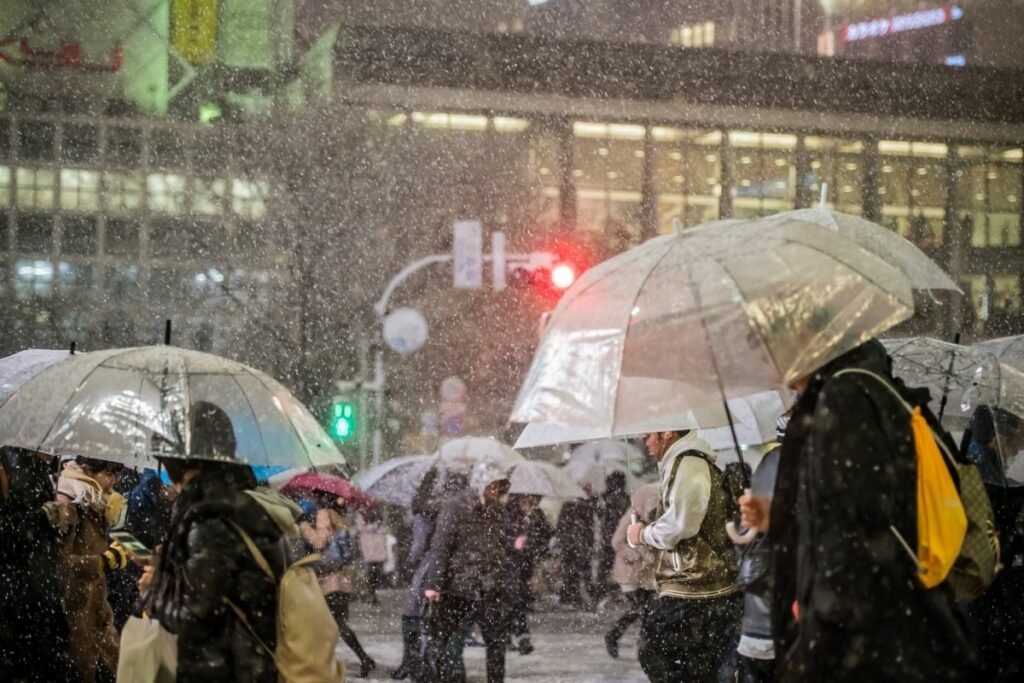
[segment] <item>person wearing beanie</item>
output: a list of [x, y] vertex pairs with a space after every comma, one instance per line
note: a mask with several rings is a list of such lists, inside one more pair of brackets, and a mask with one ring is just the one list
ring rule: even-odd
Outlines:
[[487, 683], [499, 683], [504, 680], [506, 640], [506, 618], [508, 564], [514, 541], [504, 508], [504, 498], [509, 488], [508, 474], [500, 464], [484, 460], [474, 465], [467, 489], [455, 495], [441, 507], [425, 561], [428, 567], [422, 583], [425, 599], [431, 603], [433, 611], [428, 627], [439, 659], [437, 666], [440, 680], [446, 683], [457, 679], [463, 663], [453, 660], [451, 653], [460, 649], [450, 647], [450, 639], [461, 636], [463, 623], [471, 619], [480, 625], [486, 648]]

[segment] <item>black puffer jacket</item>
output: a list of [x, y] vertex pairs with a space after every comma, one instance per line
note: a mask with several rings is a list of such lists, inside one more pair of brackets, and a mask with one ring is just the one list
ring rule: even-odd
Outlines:
[[[838, 358], [818, 373], [796, 404], [784, 441], [771, 512], [772, 573], [774, 580], [772, 600], [773, 628], [783, 681], [927, 681], [970, 680], [973, 657], [950, 593], [944, 585], [927, 591], [916, 578], [916, 567], [889, 527], [894, 525], [912, 548], [916, 548], [916, 462], [909, 414], [892, 393], [875, 379], [855, 374], [836, 375], [845, 368], [860, 368], [888, 378], [888, 361], [883, 347], [874, 340]], [[896, 384], [911, 404], [927, 404], [927, 392], [912, 391]], [[799, 603], [799, 621], [793, 619], [793, 600]]]
[[0, 478], [5, 479], [5, 491], [0, 491], [0, 624], [0, 681], [13, 683], [66, 681], [71, 682], [79, 680], [70, 658], [69, 629], [61, 599], [63, 592], [59, 576], [59, 542], [57, 534], [43, 510], [44, 503], [54, 500], [55, 491], [49, 479], [51, 467], [32, 452], [4, 447], [0, 451]]
[[476, 491], [471, 489], [461, 492], [441, 509], [426, 559], [428, 566], [422, 587], [470, 600], [475, 600], [504, 591], [512, 540], [505, 510], [501, 504], [484, 505]]
[[[231, 522], [241, 527], [252, 537], [279, 579], [285, 567], [285, 550], [280, 529], [259, 504], [243, 491], [255, 483], [248, 468], [215, 464], [192, 481], [176, 502], [168, 542], [163, 549], [154, 583], [147, 596], [150, 612], [170, 631], [178, 634], [178, 682], [241, 681], [275, 683], [278, 676], [270, 653], [276, 645], [277, 586], [260, 569]], [[259, 643], [224, 602], [225, 597], [240, 607], [263, 644]]]

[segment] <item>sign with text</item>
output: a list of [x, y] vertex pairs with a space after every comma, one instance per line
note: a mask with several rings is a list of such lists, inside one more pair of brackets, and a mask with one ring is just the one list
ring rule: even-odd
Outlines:
[[482, 226], [479, 221], [459, 221], [453, 224], [453, 286], [457, 288], [481, 288], [483, 283], [483, 239]]

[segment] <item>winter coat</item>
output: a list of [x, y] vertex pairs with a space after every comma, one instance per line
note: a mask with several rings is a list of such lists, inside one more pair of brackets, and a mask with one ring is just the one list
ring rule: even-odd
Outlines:
[[428, 567], [425, 559], [429, 548], [435, 525], [435, 517], [431, 515], [414, 513], [412, 520], [412, 545], [406, 562], [407, 569], [411, 570], [412, 574], [402, 609], [402, 617], [420, 617], [423, 611], [424, 599], [422, 583]]
[[[744, 609], [741, 633], [745, 636], [762, 639], [770, 643], [772, 636], [772, 625], [770, 605], [771, 587], [771, 577], [769, 566], [771, 559], [770, 544], [766, 535], [761, 535], [751, 544], [738, 547], [740, 554], [739, 581], [744, 591]], [[782, 446], [776, 445], [761, 460], [751, 478], [751, 488], [754, 495], [772, 498]]]
[[443, 507], [439, 515], [426, 560], [428, 564], [423, 583], [424, 590], [430, 589], [470, 600], [475, 600], [504, 591], [512, 540], [503, 506], [497, 503], [485, 505], [476, 490], [470, 489], [458, 494]]
[[697, 433], [691, 432], [674, 442], [659, 461], [660, 489], [656, 519], [641, 531], [641, 541], [658, 550], [655, 568], [659, 596], [686, 599], [703, 599], [727, 595], [733, 592], [736, 573], [733, 547], [725, 531], [728, 515], [728, 500], [722, 474], [714, 464], [715, 452]]
[[50, 502], [45, 504], [44, 509], [59, 538], [60, 548], [59, 574], [63, 590], [63, 600], [70, 633], [70, 653], [81, 678], [87, 683], [96, 679], [97, 669], [101, 663], [109, 672], [116, 672], [119, 646], [119, 635], [114, 623], [114, 616], [107, 594], [107, 584], [103, 554], [108, 547], [102, 490], [95, 484], [95, 502]]
[[0, 527], [0, 628], [0, 681], [15, 683], [47, 683], [80, 680], [70, 657], [69, 631], [62, 600], [62, 583], [60, 575], [60, 543], [56, 532], [43, 508], [54, 496], [49, 465], [31, 452], [3, 447], [0, 454]]
[[596, 499], [592, 498], [567, 501], [562, 507], [559, 516], [556, 527], [555, 535], [564, 560], [572, 562], [586, 560], [592, 557], [594, 542]]
[[973, 438], [968, 446], [967, 455], [968, 460], [977, 466], [982, 480], [987, 484], [1006, 485], [1007, 481], [1001, 458], [996, 450], [990, 446]]
[[156, 576], [146, 598], [150, 612], [169, 631], [178, 635], [178, 683], [217, 681], [250, 681], [254, 683], [277, 683], [277, 673], [272, 657], [224, 602], [228, 598], [244, 612], [259, 638], [271, 652], [276, 644], [277, 583], [264, 575], [232, 523], [238, 525], [253, 539], [279, 579], [286, 564], [281, 528], [255, 499], [243, 491], [252, 484], [238, 466], [224, 464], [219, 468], [204, 469], [177, 498], [168, 540], [159, 559]]
[[526, 536], [526, 545], [520, 550], [512, 550], [511, 559], [513, 565], [512, 578], [528, 583], [533, 574], [536, 562], [546, 554], [553, 531], [543, 511], [538, 508], [531, 509], [528, 515], [523, 515], [518, 506], [509, 506], [508, 511], [509, 518], [508, 523], [510, 536], [514, 539], [520, 536]]
[[[912, 548], [916, 547], [916, 460], [909, 415], [888, 389], [874, 379], [856, 374], [835, 375], [844, 368], [862, 368], [885, 378], [889, 362], [881, 344], [873, 340], [823, 367], [797, 401], [784, 440], [770, 518], [773, 632], [783, 680], [828, 681], [917, 681], [968, 680], [973, 657], [948, 589], [943, 585], [926, 591], [916, 576], [916, 567], [889, 527], [894, 525]], [[896, 384], [913, 405], [927, 404], [927, 391], [909, 389]], [[793, 618], [793, 600], [798, 602], [799, 620]], [[928, 411], [923, 411], [930, 421], [937, 424]]]
[[147, 469], [142, 472], [139, 480], [127, 496], [127, 515], [124, 528], [148, 547], [152, 549], [161, 543], [170, 521], [170, 504], [161, 497], [163, 485], [158, 474], [153, 469]]
[[382, 563], [386, 561], [388, 556], [387, 547], [387, 530], [381, 522], [371, 522], [364, 519], [362, 515], [357, 515], [357, 526], [359, 534], [359, 545], [362, 558], [367, 563]]
[[354, 552], [351, 539], [343, 520], [338, 513], [321, 508], [316, 511], [315, 526], [307, 523], [300, 524], [301, 533], [310, 550], [320, 555], [321, 559], [314, 567], [321, 590], [326, 595], [337, 592], [348, 593], [353, 592], [353, 568]]
[[655, 555], [653, 549], [642, 545], [634, 548], [629, 545], [626, 538], [627, 528], [632, 521], [632, 515], [636, 514], [638, 521], [650, 521], [657, 504], [659, 489], [658, 484], [647, 484], [636, 490], [632, 497], [632, 506], [621, 517], [611, 539], [611, 545], [616, 555], [612, 568], [612, 579], [626, 591], [637, 589], [656, 590], [654, 571]]

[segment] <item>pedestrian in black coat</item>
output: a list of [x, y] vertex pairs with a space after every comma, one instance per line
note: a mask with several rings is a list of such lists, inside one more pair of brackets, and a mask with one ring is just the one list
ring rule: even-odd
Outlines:
[[450, 642], [453, 637], [462, 638], [462, 626], [468, 621], [480, 624], [486, 648], [487, 683], [499, 683], [504, 680], [507, 614], [506, 578], [511, 544], [506, 512], [500, 500], [510, 487], [506, 472], [496, 465], [484, 460], [475, 466], [471, 476], [469, 489], [455, 495], [440, 511], [426, 560], [428, 568], [423, 581], [424, 594], [435, 610], [428, 626], [438, 655], [438, 668], [442, 682], [454, 681], [463, 668], [461, 662], [452, 660]]
[[555, 535], [561, 558], [562, 581], [559, 593], [559, 603], [583, 609], [587, 607], [581, 587], [590, 595], [591, 590], [591, 563], [593, 559], [596, 503], [596, 498], [588, 498], [568, 501], [562, 506], [557, 523]]
[[595, 599], [599, 599], [608, 594], [612, 587], [609, 576], [615, 559], [615, 552], [611, 541], [622, 516], [629, 508], [630, 500], [625, 472], [615, 471], [607, 475], [605, 482], [606, 488], [600, 499], [600, 548], [599, 546], [597, 576], [594, 586]]
[[[911, 405], [927, 405], [926, 390], [909, 390], [890, 376], [888, 358], [881, 344], [872, 340], [829, 363], [797, 386], [800, 393], [783, 444], [770, 518], [754, 511], [758, 506], [747, 497], [743, 502], [745, 521], [763, 530], [770, 519], [773, 630], [782, 681], [914, 681], [971, 680], [974, 658], [948, 586], [925, 589], [917, 577], [916, 563], [893, 532], [898, 531], [911, 549], [917, 546], [916, 489], [916, 458], [909, 413], [885, 384], [896, 388]], [[858, 373], [840, 372], [851, 369], [867, 370], [884, 381]], [[922, 414], [937, 428], [937, 420], [925, 409]], [[953, 451], [955, 447], [941, 428], [939, 434]]]
[[[193, 453], [215, 457], [219, 460], [162, 460], [173, 482], [183, 488], [175, 503], [168, 538], [160, 553], [155, 574], [144, 601], [150, 614], [178, 638], [178, 683], [203, 683], [215, 681], [245, 681], [253, 683], [277, 683], [278, 674], [271, 654], [276, 646], [277, 583], [264, 574], [233, 525], [241, 527], [254, 541], [279, 580], [286, 566], [281, 529], [257, 501], [244, 492], [257, 484], [249, 466], [231, 461], [235, 448], [234, 436], [229, 418], [218, 407], [200, 402], [193, 407]], [[255, 634], [251, 633], [225, 602], [227, 598], [244, 612]]]
[[553, 532], [550, 524], [542, 511], [538, 507], [540, 496], [524, 495], [514, 495], [508, 507], [510, 532], [514, 540], [510, 558], [509, 585], [510, 614], [509, 619], [509, 636], [520, 639], [513, 646], [523, 655], [529, 654], [534, 650], [530, 640], [527, 613], [533, 598], [530, 586], [537, 562], [545, 555]]
[[72, 682], [80, 680], [70, 658], [69, 630], [61, 598], [63, 592], [59, 578], [59, 544], [57, 534], [43, 510], [43, 504], [54, 500], [55, 492], [50, 479], [52, 469], [47, 456], [23, 450], [4, 447], [0, 451], [0, 583], [0, 681], [12, 683], [31, 683]]

